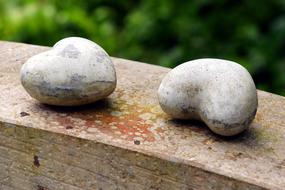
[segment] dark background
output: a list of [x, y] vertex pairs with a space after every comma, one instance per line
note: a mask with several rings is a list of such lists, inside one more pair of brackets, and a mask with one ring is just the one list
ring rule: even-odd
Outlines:
[[194, 59], [209, 57], [228, 59], [239, 63], [246, 67], [252, 75], [259, 89], [285, 95], [285, 0], [279, 0], [194, 0], [189, 1], [175, 0], [139, 0], [135, 1], [119, 0], [110, 0], [106, 1], [96, 0], [57, 0], [0, 0], [0, 40], [16, 41], [34, 44], [51, 46], [60, 39], [70, 36], [79, 36], [91, 39], [103, 47], [110, 55], [170, 67], [174, 67], [183, 62]]

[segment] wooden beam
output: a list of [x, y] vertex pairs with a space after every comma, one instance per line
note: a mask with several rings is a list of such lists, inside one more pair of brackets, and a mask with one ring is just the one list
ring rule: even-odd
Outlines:
[[31, 98], [23, 89], [19, 80], [19, 72], [21, 65], [31, 56], [50, 48], [10, 42], [0, 42], [0, 189], [34, 190], [91, 189], [218, 189], [285, 189], [285, 98], [280, 96], [261, 91], [258, 92], [259, 104], [258, 110], [255, 120], [248, 130], [236, 137], [226, 138], [215, 135], [202, 123], [191, 121], [181, 121], [173, 120], [160, 109], [156, 96], [156, 92], [161, 80], [170, 69], [117, 58], [113, 58], [118, 77], [118, 86], [114, 93], [105, 100], [86, 106], [63, 108], [44, 105]]

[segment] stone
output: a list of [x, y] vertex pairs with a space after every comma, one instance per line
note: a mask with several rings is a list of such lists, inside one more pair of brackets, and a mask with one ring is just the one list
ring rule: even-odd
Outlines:
[[91, 103], [104, 98], [111, 94], [115, 90], [116, 84], [116, 74], [114, 66], [108, 54], [97, 44], [87, 39], [76, 37], [70, 37], [61, 40], [55, 44], [51, 50], [38, 54], [28, 59], [22, 67], [21, 70], [21, 83], [30, 96], [45, 104], [64, 106], [70, 106], [81, 105]]
[[214, 133], [225, 136], [232, 136], [240, 133], [248, 128], [255, 116], [257, 109], [258, 103], [256, 87], [252, 78], [248, 71], [243, 67], [235, 62], [218, 59], [198, 59], [181, 64], [169, 72], [162, 81], [159, 87], [158, 94], [159, 102], [163, 110], [174, 118], [181, 119], [195, 119], [203, 121]]

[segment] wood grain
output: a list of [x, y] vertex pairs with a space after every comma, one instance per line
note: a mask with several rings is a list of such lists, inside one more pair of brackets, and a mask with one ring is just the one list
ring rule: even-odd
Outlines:
[[118, 77], [118, 86], [114, 93], [105, 100], [86, 106], [65, 108], [43, 105], [32, 99], [23, 89], [19, 80], [19, 71], [21, 66], [30, 56], [49, 49], [45, 47], [9, 42], [0, 42], [0, 189], [46, 190], [71, 189], [201, 189], [285, 189], [285, 98], [280, 96], [261, 91], [258, 92], [259, 104], [257, 115], [253, 123], [248, 130], [238, 136], [230, 138], [225, 138], [212, 134], [203, 123], [192, 121], [181, 121], [173, 120], [160, 109], [156, 96], [156, 92], [162, 78], [170, 69], [117, 58], [113, 58]]

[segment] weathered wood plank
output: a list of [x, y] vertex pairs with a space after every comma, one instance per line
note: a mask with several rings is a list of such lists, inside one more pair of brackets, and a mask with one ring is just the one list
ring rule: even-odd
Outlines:
[[113, 58], [118, 77], [118, 86], [115, 92], [107, 99], [91, 105], [71, 108], [62, 108], [43, 105], [30, 98], [21, 86], [19, 80], [19, 71], [22, 63], [30, 56], [49, 49], [44, 47], [16, 43], [0, 42], [0, 172], [0, 189], [102, 189], [283, 189], [285, 182], [285, 98], [265, 92], [259, 91], [259, 106], [256, 118], [248, 130], [239, 136], [231, 138], [224, 138], [214, 135], [201, 123], [174, 121], [161, 111], [156, 98], [156, 91], [160, 81], [169, 69], [121, 59]]

